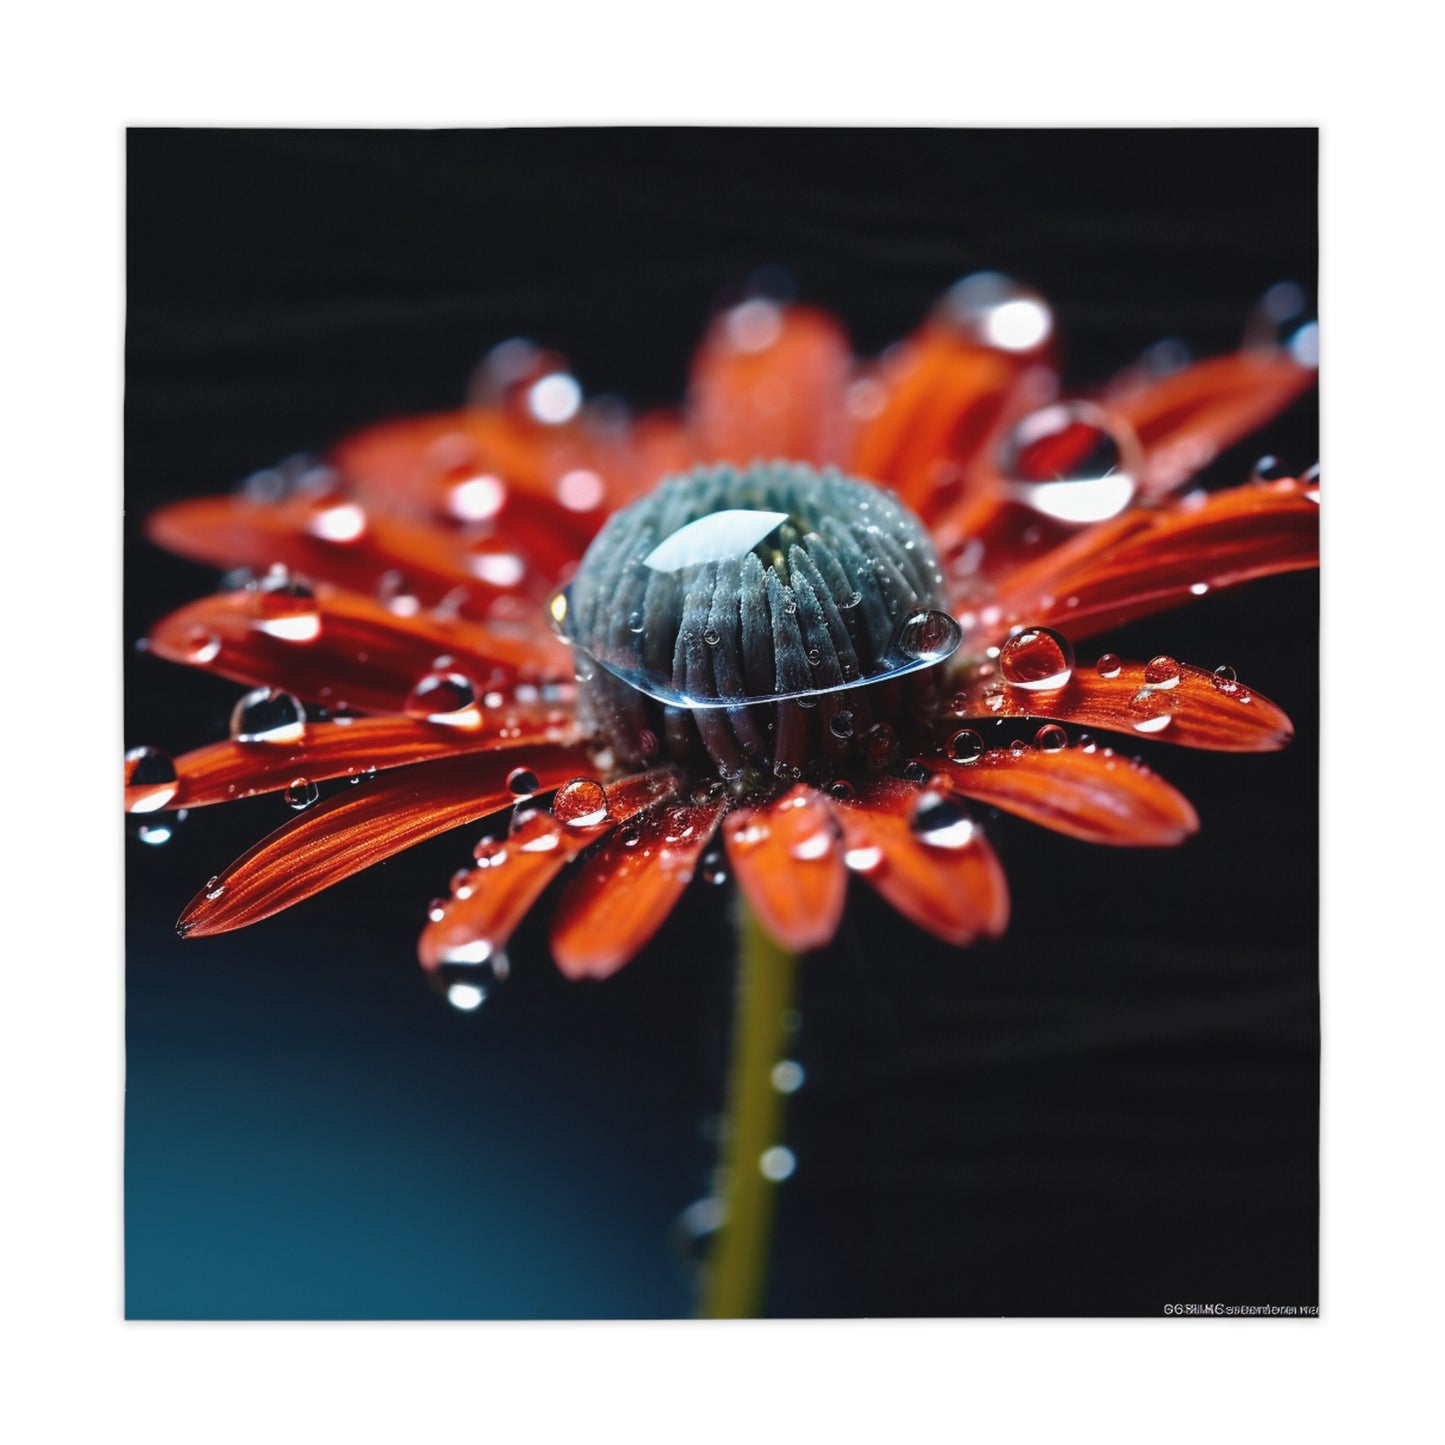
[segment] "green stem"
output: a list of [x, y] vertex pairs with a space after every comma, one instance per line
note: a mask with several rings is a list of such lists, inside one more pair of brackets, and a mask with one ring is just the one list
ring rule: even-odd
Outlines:
[[788, 1038], [786, 1020], [796, 991], [797, 957], [778, 946], [764, 933], [740, 898], [734, 1032], [729, 1070], [728, 1109], [717, 1192], [726, 1204], [726, 1217], [710, 1257], [699, 1313], [702, 1318], [751, 1318], [759, 1315], [764, 1297], [776, 1184], [765, 1172], [764, 1156], [781, 1142], [783, 1099], [772, 1078], [775, 1066], [784, 1056]]

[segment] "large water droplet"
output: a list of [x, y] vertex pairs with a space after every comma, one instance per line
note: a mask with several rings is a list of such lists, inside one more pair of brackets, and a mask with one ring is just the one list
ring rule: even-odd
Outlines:
[[1009, 352], [1027, 352], [1043, 345], [1053, 332], [1053, 318], [1049, 306], [1038, 293], [997, 272], [980, 272], [963, 278], [947, 291], [937, 304], [936, 314], [941, 321], [959, 331], [977, 344]]
[[523, 767], [512, 769], [507, 778], [507, 785], [510, 792], [519, 797], [529, 796], [537, 792], [540, 785], [537, 775], [530, 769]]
[[1072, 677], [1074, 658], [1071, 644], [1059, 633], [1045, 627], [1027, 627], [1013, 634], [1001, 648], [998, 666], [1004, 680], [1012, 686], [1032, 692], [1054, 691], [1066, 685]]
[[1096, 669], [1099, 675], [1106, 679], [1111, 679], [1120, 675], [1122, 668], [1122, 661], [1117, 655], [1110, 653], [1105, 653], [1097, 659]]
[[829, 721], [829, 729], [833, 736], [841, 740], [845, 740], [852, 737], [854, 730], [854, 716], [849, 710], [838, 710]]
[[965, 847], [973, 840], [977, 827], [965, 806], [953, 796], [930, 789], [920, 794], [910, 821], [911, 830], [924, 843], [940, 849], [955, 850]]
[[1067, 746], [1068, 736], [1065, 730], [1056, 724], [1046, 724], [1035, 733], [1034, 746], [1038, 751], [1045, 753], [1057, 753]]
[[1145, 665], [1144, 680], [1147, 686], [1159, 689], [1169, 689], [1178, 686], [1182, 676], [1182, 668], [1178, 661], [1168, 655], [1158, 655]]
[[566, 783], [556, 793], [552, 807], [553, 816], [564, 825], [576, 828], [588, 828], [597, 826], [607, 821], [609, 814], [608, 796], [604, 785], [595, 779], [577, 778]]
[[305, 713], [301, 703], [295, 696], [281, 689], [262, 687], [247, 693], [236, 704], [230, 717], [230, 737], [237, 742], [251, 744], [282, 745], [295, 743], [303, 737], [305, 729]]
[[160, 810], [174, 798], [179, 789], [178, 775], [173, 761], [168, 754], [152, 747], [137, 747], [125, 753], [125, 786], [127, 794], [126, 810], [133, 813], [146, 813]]
[[183, 808], [170, 812], [163, 812], [137, 820], [135, 827], [135, 836], [138, 841], [151, 846], [162, 846], [171, 840], [180, 826], [188, 818], [188, 809]]
[[1132, 718], [1131, 725], [1135, 731], [1147, 734], [1158, 734], [1170, 727], [1178, 702], [1177, 695], [1168, 690], [1145, 686], [1130, 699], [1129, 708]]
[[926, 663], [939, 661], [951, 655], [959, 646], [962, 636], [961, 628], [952, 616], [939, 610], [922, 610], [906, 619], [900, 632], [898, 645], [901, 652], [909, 658]]
[[452, 726], [474, 726], [481, 720], [476, 685], [463, 674], [445, 669], [425, 675], [411, 691], [404, 703], [404, 712], [413, 719]]
[[1133, 501], [1142, 452], [1129, 424], [1090, 403], [1070, 402], [1050, 405], [1024, 418], [1007, 437], [999, 453], [998, 468], [1015, 499], [1053, 519], [1074, 525], [1095, 522], [1116, 516]]

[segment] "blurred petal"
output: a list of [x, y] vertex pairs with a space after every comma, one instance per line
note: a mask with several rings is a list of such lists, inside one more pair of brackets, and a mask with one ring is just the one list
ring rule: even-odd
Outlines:
[[550, 813], [538, 812], [485, 854], [484, 865], [467, 872], [449, 899], [443, 900], [418, 941], [420, 963], [430, 971], [459, 956], [475, 963], [498, 954], [539, 896], [570, 860], [624, 822], [676, 794], [679, 775], [665, 769], [627, 778], [607, 788], [607, 815], [596, 821], [561, 822]]
[[313, 783], [346, 776], [359, 778], [370, 773], [466, 753], [493, 752], [543, 744], [572, 744], [579, 740], [571, 709], [510, 702], [498, 708], [473, 711], [471, 725], [439, 724], [392, 716], [306, 724], [302, 739], [295, 743], [222, 742], [185, 753], [174, 760], [179, 785], [167, 808], [199, 807], [286, 788], [298, 778]]
[[697, 861], [713, 836], [726, 805], [720, 801], [666, 807], [612, 833], [563, 894], [553, 918], [551, 939], [554, 958], [562, 972], [571, 978], [606, 978], [627, 963], [661, 926], [694, 873]]
[[975, 686], [969, 694], [970, 713], [979, 718], [1037, 717], [1146, 736], [1153, 740], [1204, 749], [1232, 752], [1276, 751], [1290, 742], [1294, 730], [1285, 712], [1263, 695], [1236, 681], [1227, 670], [1219, 675], [1195, 666], [1176, 664], [1172, 675], [1166, 666], [1162, 676], [1177, 679], [1160, 687], [1148, 664], [1120, 662], [1116, 674], [1104, 678], [1093, 666], [1076, 668], [1068, 684], [1054, 692], [1033, 692], [1005, 685]]
[[1006, 878], [994, 852], [979, 829], [962, 827], [944, 843], [930, 843], [912, 825], [925, 791], [893, 778], [879, 778], [862, 786], [856, 800], [838, 803], [838, 816], [844, 832], [847, 863], [899, 912], [924, 930], [958, 946], [970, 943], [981, 935], [996, 936], [1005, 931], [1009, 909]]
[[1052, 625], [1078, 639], [1181, 604], [1213, 591], [1263, 577], [1318, 567], [1319, 513], [1317, 485], [1292, 480], [1266, 485], [1249, 485], [1178, 501], [1163, 511], [1135, 510], [1081, 534], [1040, 559], [999, 580], [994, 597], [959, 609], [965, 631], [1000, 639], [1017, 623]]
[[955, 792], [1023, 817], [1042, 826], [1089, 842], [1122, 846], [1172, 846], [1198, 830], [1198, 818], [1188, 800], [1143, 765], [1123, 759], [1107, 748], [1071, 747], [1057, 752], [990, 750], [970, 764], [924, 760], [929, 766], [941, 767]]
[[1140, 481], [1140, 500], [1154, 500], [1177, 487], [1212, 461], [1217, 454], [1244, 438], [1270, 420], [1315, 383], [1318, 372], [1291, 359], [1286, 353], [1263, 349], [1249, 349], [1199, 362], [1138, 386], [1125, 386], [1106, 398], [1108, 406], [1132, 425], [1145, 451], [1145, 465]]
[[444, 619], [433, 614], [400, 615], [367, 596], [321, 588], [314, 599], [250, 590], [214, 595], [190, 604], [157, 623], [148, 640], [153, 653], [168, 660], [198, 666], [238, 681], [280, 687], [327, 707], [399, 712], [419, 680], [436, 669], [439, 656], [483, 689], [516, 681], [572, 680], [571, 652], [543, 627], [531, 625], [515, 635], [501, 623], [492, 626]]
[[851, 355], [846, 336], [836, 322], [821, 312], [756, 298], [728, 309], [712, 324], [695, 358], [691, 381], [689, 414], [697, 447], [708, 460], [745, 464], [756, 459], [784, 459], [816, 463], [841, 462], [847, 453], [849, 423], [845, 398]]
[[803, 952], [825, 946], [833, 937], [841, 919], [847, 891], [847, 876], [842, 839], [830, 802], [810, 788], [799, 786], [761, 808], [736, 808], [723, 823], [726, 846], [738, 883], [762, 926], [785, 950]]
[[881, 403], [872, 418], [863, 424], [850, 465], [853, 473], [892, 487], [909, 506], [930, 522], [943, 503], [958, 504], [955, 485], [984, 453], [1006, 422], [1026, 410], [1041, 372], [1039, 353], [1009, 353], [979, 345], [948, 325], [934, 319], [883, 359], [871, 384], [881, 388]]
[[390, 572], [399, 575], [423, 608], [453, 599], [461, 615], [481, 620], [498, 597], [544, 597], [559, 566], [581, 554], [569, 546], [561, 557], [534, 558], [523, 551], [521, 533], [508, 533], [505, 546], [432, 523], [366, 509], [352, 498], [303, 494], [273, 502], [256, 502], [240, 496], [202, 498], [171, 504], [147, 518], [147, 536], [160, 547], [220, 568], [247, 567], [260, 572], [278, 563], [309, 579], [364, 594], [373, 594]]
[[517, 801], [507, 779], [521, 765], [536, 776], [536, 792], [551, 790], [588, 765], [583, 750], [547, 745], [501, 755], [465, 756], [401, 769], [353, 793], [349, 791], [320, 804], [269, 835], [208, 884], [188, 905], [176, 927], [183, 936], [203, 936], [239, 928], [273, 915], [351, 875], [456, 826], [474, 821]]

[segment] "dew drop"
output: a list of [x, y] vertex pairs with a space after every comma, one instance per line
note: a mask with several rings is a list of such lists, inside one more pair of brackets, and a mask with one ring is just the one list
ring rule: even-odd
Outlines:
[[529, 796], [535, 793], [540, 785], [536, 774], [529, 769], [522, 767], [511, 770], [507, 778], [507, 787], [512, 794], [520, 797]]
[[225, 891], [225, 885], [220, 882], [219, 875], [213, 875], [206, 883], [204, 896], [209, 901], [215, 901], [222, 897]]
[[606, 789], [600, 781], [588, 778], [577, 778], [568, 782], [557, 792], [552, 805], [553, 816], [566, 826], [577, 828], [595, 827], [607, 821], [609, 814], [609, 804]]
[[1097, 660], [1096, 669], [1100, 676], [1107, 679], [1116, 677], [1122, 672], [1122, 661], [1117, 655], [1110, 653], [1105, 653]]
[[721, 640], [721, 636], [718, 630], [713, 628], [707, 628], [703, 634], [703, 640], [706, 645], [710, 647], [716, 647]]
[[1148, 734], [1161, 732], [1170, 726], [1175, 700], [1168, 691], [1146, 686], [1138, 691], [1130, 701], [1129, 708], [1134, 719], [1131, 725], [1135, 731]]
[[838, 779], [831, 783], [828, 790], [831, 796], [838, 801], [853, 801], [856, 797], [856, 789], [852, 783], [844, 779]]
[[829, 720], [829, 729], [833, 736], [841, 740], [845, 740], [853, 736], [854, 728], [854, 716], [849, 710], [840, 710]]
[[905, 620], [899, 635], [899, 650], [907, 657], [917, 661], [928, 662], [939, 661], [951, 655], [958, 647], [962, 638], [962, 629], [952, 616], [939, 610], [923, 610], [913, 614]]
[[872, 727], [862, 736], [864, 754], [870, 763], [877, 765], [884, 765], [895, 756], [898, 748], [898, 739], [896, 731], [889, 723], [879, 722]]
[[1015, 739], [1010, 742], [1008, 752], [1014, 758], [1021, 758], [1030, 754], [1034, 751], [1024, 739]]
[[159, 810], [174, 798], [179, 789], [178, 775], [173, 761], [168, 754], [152, 747], [139, 747], [127, 751], [124, 758], [125, 768], [126, 810], [135, 813], [147, 813]]
[[945, 850], [956, 850], [967, 846], [974, 837], [976, 825], [964, 805], [952, 796], [929, 789], [918, 798], [909, 824], [914, 834], [927, 845]]
[[1041, 753], [1056, 753], [1067, 747], [1068, 736], [1065, 730], [1057, 724], [1046, 724], [1037, 731], [1034, 738], [1034, 747]]
[[801, 1088], [805, 1080], [805, 1072], [801, 1064], [793, 1060], [788, 1059], [780, 1061], [774, 1065], [770, 1073], [770, 1080], [775, 1091], [787, 1095], [795, 1093]]
[[1147, 686], [1162, 690], [1177, 687], [1182, 677], [1182, 667], [1175, 659], [1166, 655], [1158, 655], [1145, 665], [1144, 680]]
[[406, 715], [416, 720], [455, 726], [475, 726], [480, 720], [477, 691], [473, 682], [463, 674], [453, 671], [437, 671], [426, 674], [410, 692], [403, 705]]
[[950, 757], [955, 761], [962, 763], [973, 763], [984, 753], [985, 745], [982, 736], [975, 730], [966, 728], [958, 731], [950, 738], [948, 749]]
[[965, 277], [950, 288], [937, 304], [935, 313], [940, 320], [976, 344], [1010, 352], [1027, 352], [1041, 346], [1053, 332], [1053, 315], [1041, 295], [997, 272], [980, 272]]
[[[478, 840], [473, 850], [473, 857], [478, 867], [485, 868], [501, 866], [507, 859], [507, 840], [487, 835]], [[465, 878], [465, 869], [453, 877], [454, 885], [460, 877]]]
[[302, 705], [295, 696], [281, 689], [262, 687], [247, 693], [236, 704], [230, 717], [230, 737], [239, 743], [277, 745], [290, 744], [301, 740], [305, 729], [305, 714]]
[[999, 667], [1004, 680], [1013, 686], [1032, 692], [1054, 691], [1066, 685], [1072, 676], [1074, 661], [1072, 647], [1066, 638], [1051, 629], [1040, 627], [1029, 627], [1015, 633], [1005, 643], [1000, 651]]
[[211, 662], [219, 655], [222, 647], [222, 641], [219, 636], [203, 628], [193, 627], [186, 632], [182, 645], [185, 659], [192, 664], [203, 665]]
[[1047, 406], [1020, 421], [1002, 445], [996, 465], [1016, 499], [1042, 515], [1070, 524], [1097, 522], [1119, 515], [1134, 499], [1142, 451], [1129, 424], [1090, 403], [1071, 402]]
[[292, 778], [283, 795], [285, 803], [294, 811], [302, 811], [314, 804], [319, 797], [319, 786], [305, 777]]
[[852, 871], [867, 875], [879, 867], [883, 857], [881, 849], [875, 845], [861, 845], [846, 849], [844, 856], [845, 865]]
[[1214, 669], [1212, 676], [1213, 687], [1228, 696], [1236, 696], [1241, 690], [1236, 671], [1232, 666], [1222, 665]]

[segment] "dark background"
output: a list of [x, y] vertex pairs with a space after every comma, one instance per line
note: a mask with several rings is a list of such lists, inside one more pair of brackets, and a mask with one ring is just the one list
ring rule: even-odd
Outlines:
[[[802, 299], [836, 310], [864, 353], [896, 340], [958, 275], [997, 267], [1040, 287], [1056, 306], [1070, 384], [1094, 383], [1164, 336], [1207, 354], [1234, 346], [1254, 297], [1284, 277], [1314, 286], [1317, 134], [1313, 131], [596, 130], [444, 132], [131, 131], [128, 146], [125, 645], [216, 578], [143, 542], [139, 521], [163, 500], [227, 488], [247, 472], [385, 415], [453, 406], [483, 351], [521, 333], [568, 354], [585, 388], [646, 404], [678, 401], [690, 352], [711, 309], [760, 265], [789, 266]], [[856, 886], [838, 945], [806, 966], [798, 1052], [808, 1076], [790, 1111], [798, 1173], [781, 1186], [770, 1312], [785, 1315], [1158, 1315], [1167, 1302], [1311, 1304], [1317, 1300], [1317, 584], [1309, 575], [1272, 580], [1131, 626], [1082, 649], [1228, 664], [1291, 712], [1299, 735], [1286, 754], [1236, 757], [1147, 745], [1148, 759], [1197, 802], [1204, 831], [1180, 851], [1094, 849], [1002, 817], [989, 830], [1011, 878], [1015, 918], [1003, 941], [961, 953], [932, 942]], [[480, 827], [435, 840], [252, 930], [181, 944], [171, 925], [200, 883], [289, 815], [271, 798], [195, 813], [165, 848], [127, 843], [126, 1291], [130, 1317], [631, 1317], [690, 1313], [689, 1265], [668, 1240], [677, 1213], [706, 1191], [729, 1019], [728, 890], [695, 886], [647, 952], [605, 986], [567, 985], [545, 954], [545, 904], [513, 941], [514, 979], [474, 1015], [457, 1014], [427, 988], [413, 954], [426, 903], [467, 856]], [[128, 652], [125, 739], [178, 752], [220, 735], [239, 687]], [[1233, 484], [1265, 450], [1307, 465], [1318, 449], [1313, 397], [1205, 474]]]

